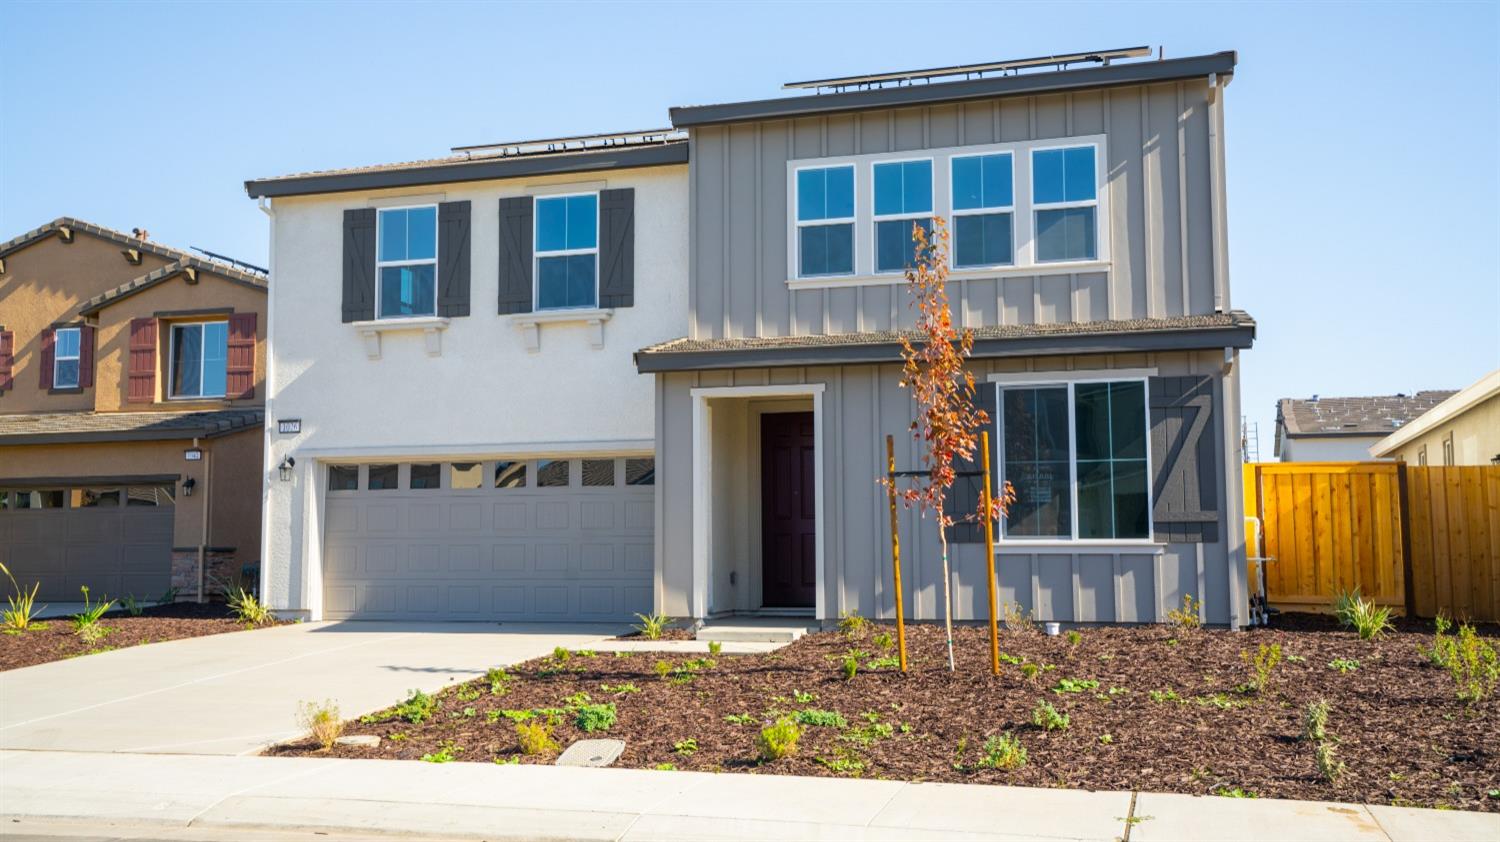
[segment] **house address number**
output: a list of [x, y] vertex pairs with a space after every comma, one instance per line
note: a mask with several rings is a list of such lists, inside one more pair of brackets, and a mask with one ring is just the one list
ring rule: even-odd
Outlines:
[[278, 434], [299, 434], [301, 431], [301, 419], [283, 419], [278, 421]]

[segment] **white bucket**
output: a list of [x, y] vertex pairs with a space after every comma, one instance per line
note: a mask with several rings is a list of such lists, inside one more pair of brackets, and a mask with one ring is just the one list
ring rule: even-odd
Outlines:
[[1058, 636], [1061, 631], [1060, 622], [1045, 622], [1045, 631], [1048, 636]]

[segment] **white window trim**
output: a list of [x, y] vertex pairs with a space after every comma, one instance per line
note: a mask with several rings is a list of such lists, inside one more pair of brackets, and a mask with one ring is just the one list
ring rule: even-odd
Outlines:
[[[71, 389], [80, 388], [82, 377], [81, 363], [82, 339], [81, 328], [77, 327], [56, 328], [53, 333], [54, 353], [52, 387], [56, 389]], [[59, 346], [58, 339], [63, 333], [72, 333], [77, 335], [78, 339], [77, 345], [78, 351], [72, 355], [63, 355], [56, 350]], [[69, 384], [63, 384], [59, 376], [61, 369], [61, 362], [76, 361], [78, 366], [74, 381]]]
[[[853, 160], [824, 164], [811, 164], [792, 167], [789, 172], [789, 217], [793, 224], [789, 228], [789, 273], [788, 277], [817, 282], [857, 276], [860, 269], [859, 211], [861, 198], [860, 183], [860, 167]], [[799, 183], [798, 174], [805, 170], [824, 170], [850, 167], [853, 171], [851, 178], [855, 216], [809, 220], [800, 220], [797, 212]], [[805, 227], [826, 227], [836, 225], [851, 225], [851, 247], [854, 258], [854, 273], [828, 273], [808, 275], [801, 275], [800, 244], [801, 229]]]
[[[1030, 202], [1031, 227], [1033, 231], [1031, 246], [1035, 248], [1036, 215], [1041, 211], [1080, 208], [1095, 208], [1095, 258], [1102, 253], [1101, 241], [1105, 239], [1101, 232], [1105, 217], [1100, 209], [1100, 199], [1103, 194], [1102, 143], [1084, 142], [1061, 142], [1031, 147], [1027, 152], [1028, 176], [1034, 153], [1045, 151], [1074, 149], [1089, 146], [1094, 150], [1095, 195], [1093, 199], [1055, 202], [1036, 202], [1034, 198], [1035, 184], [1029, 178], [1027, 195]], [[1041, 265], [1053, 265], [1075, 263], [1080, 259], [1043, 260], [1033, 255], [1033, 263]]]
[[[870, 166], [871, 221], [869, 230], [871, 231], [871, 268], [876, 275], [904, 277], [905, 269], [881, 270], [878, 265], [879, 253], [878, 227], [881, 222], [931, 220], [935, 215], [937, 191], [936, 163], [932, 157], [923, 156], [873, 161]], [[874, 212], [875, 192], [874, 174], [876, 166], [896, 164], [903, 164], [926, 161], [929, 165], [929, 189], [932, 200], [927, 211], [907, 213], [881, 215]], [[904, 189], [904, 168], [902, 173]]]
[[[533, 221], [539, 218], [537, 211], [539, 202], [585, 196], [592, 196], [595, 200], [595, 244], [592, 248], [551, 250], [545, 252], [539, 247], [540, 225], [533, 223], [533, 281], [532, 300], [535, 304], [534, 312], [547, 313], [597, 310], [600, 297], [601, 267], [599, 258], [602, 209], [598, 191], [583, 191], [540, 195], [533, 195]], [[543, 258], [570, 257], [579, 255], [593, 255], [595, 267], [595, 293], [593, 304], [561, 307], [541, 307], [540, 302], [540, 263]]]
[[[431, 318], [437, 317], [437, 271], [440, 229], [437, 204], [414, 204], [410, 205], [399, 205], [377, 208], [375, 290], [377, 321]], [[434, 255], [431, 259], [384, 261], [379, 258], [379, 253], [384, 214], [391, 211], [419, 209], [431, 208], [434, 212], [434, 229], [433, 233]], [[389, 268], [432, 265], [434, 275], [434, 284], [432, 312], [407, 315], [386, 315], [383, 311], [383, 297], [381, 293], [381, 277], [383, 268]]]
[[[967, 154], [955, 154], [948, 159], [947, 168], [949, 205], [950, 241], [949, 272], [980, 271], [1015, 267], [1017, 250], [1016, 191], [1016, 166], [1014, 153], [1007, 151]], [[1002, 156], [1006, 156], [1010, 166], [1011, 184], [1011, 200], [1009, 204], [965, 209], [954, 208], [952, 198], [955, 194], [954, 163], [960, 160]], [[1011, 261], [1004, 263], [982, 264], [960, 268], [957, 263], [958, 232], [957, 219], [964, 216], [983, 216], [1003, 214], [1011, 217]]]
[[[226, 389], [227, 387], [227, 346], [228, 332], [227, 321], [211, 320], [199, 322], [179, 322], [170, 324], [169, 332], [169, 341], [166, 392], [170, 401], [191, 401], [223, 399], [226, 393], [189, 395], [180, 395], [175, 392], [176, 357], [175, 348], [179, 330], [188, 327], [196, 327], [203, 332], [208, 325], [221, 324], [225, 326], [226, 344]], [[199, 363], [199, 386], [204, 382], [204, 368], [207, 357], [206, 353], [201, 353]], [[206, 348], [204, 342], [200, 339], [200, 348]]]
[[[930, 157], [935, 168], [948, 167], [948, 178], [934, 177], [933, 216], [943, 216], [952, 222], [951, 195], [951, 159], [1009, 152], [1012, 157], [1012, 265], [950, 269], [950, 278], [957, 280], [1111, 271], [1110, 199], [1107, 176], [1108, 148], [1104, 133], [1056, 138], [869, 154], [798, 159], [787, 162], [787, 288], [810, 289], [902, 284], [903, 273], [875, 273], [872, 249], [861, 246], [859, 231], [873, 229], [873, 164]], [[1091, 260], [1035, 261], [1034, 225], [1035, 215], [1032, 201], [1031, 150], [1068, 147], [1095, 146], [1096, 259]], [[854, 226], [855, 270], [853, 274], [802, 276], [798, 256], [798, 230], [808, 224], [848, 223], [848, 219], [803, 222], [796, 217], [797, 175], [801, 170], [855, 166], [855, 209]], [[1049, 202], [1043, 209], [1060, 206]]]
[[[1008, 535], [1004, 523], [996, 535], [997, 552], [1001, 547], [1111, 547], [1154, 548], [1162, 545], [1154, 539], [1154, 479], [1150, 429], [1150, 373], [1138, 370], [1090, 371], [1083, 376], [1038, 373], [1028, 376], [1015, 374], [990, 376], [990, 382], [996, 383], [995, 405], [989, 409], [994, 419], [996, 445], [994, 456], [994, 486], [1002, 489], [1005, 475], [1004, 424], [1001, 399], [1005, 389], [1065, 387], [1067, 391], [1070, 509], [1070, 536], [1013, 537]], [[1145, 429], [1146, 497], [1147, 529], [1145, 538], [1082, 539], [1077, 537], [1079, 512], [1077, 497], [1078, 485], [1076, 433], [1075, 390], [1079, 384], [1137, 382], [1142, 383]]]

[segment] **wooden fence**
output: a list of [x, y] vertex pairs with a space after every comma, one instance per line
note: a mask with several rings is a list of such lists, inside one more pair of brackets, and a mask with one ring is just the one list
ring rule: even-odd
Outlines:
[[1500, 620], [1500, 466], [1416, 467], [1387, 462], [1246, 464], [1244, 473], [1246, 514], [1260, 523], [1259, 546], [1251, 546], [1251, 555], [1274, 559], [1266, 564], [1267, 598], [1272, 605], [1291, 609], [1327, 607], [1337, 592], [1358, 587], [1365, 596], [1423, 617], [1442, 611], [1452, 616], [1482, 620]]

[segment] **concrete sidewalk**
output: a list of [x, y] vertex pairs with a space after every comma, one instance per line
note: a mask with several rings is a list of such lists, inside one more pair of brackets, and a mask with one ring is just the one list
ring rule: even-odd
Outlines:
[[490, 667], [511, 664], [550, 653], [554, 647], [587, 648], [623, 630], [623, 625], [344, 622], [299, 624], [164, 642], [0, 672], [0, 749], [238, 754], [256, 752], [269, 744], [298, 736], [294, 718], [298, 701], [332, 699], [349, 718], [394, 704], [412, 687], [430, 691], [481, 675]]
[[0, 817], [5, 835], [51, 832], [71, 826], [156, 831], [176, 837], [189, 831], [227, 836], [256, 831], [273, 834], [387, 835], [428, 839], [711, 840], [786, 839], [865, 840], [1113, 840], [1128, 837], [1131, 841], [1312, 839], [1357, 842], [1450, 842], [1500, 839], [1498, 815], [1289, 801], [1200, 798], [1188, 796], [734, 774], [329, 759], [0, 751]]

